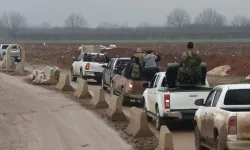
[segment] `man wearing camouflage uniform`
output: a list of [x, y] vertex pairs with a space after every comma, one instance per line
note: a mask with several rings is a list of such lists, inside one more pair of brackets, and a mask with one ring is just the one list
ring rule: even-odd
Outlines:
[[193, 43], [191, 42], [190, 41], [187, 45], [187, 51], [184, 52], [181, 57], [181, 62], [180, 60], [181, 65], [180, 69], [178, 71], [177, 81], [180, 83], [188, 84], [190, 83], [186, 83], [186, 76], [190, 76], [189, 75], [196, 78], [194, 80], [198, 81], [198, 84], [201, 79], [201, 70], [200, 65], [202, 60], [201, 59], [201, 55], [200, 57], [198, 50], [197, 52], [193, 50]]
[[143, 63], [145, 54], [143, 54], [143, 52], [141, 48], [137, 48], [136, 53], [135, 52], [134, 57], [140, 58], [139, 59], [140, 62], [139, 62], [141, 69], [143, 67]]

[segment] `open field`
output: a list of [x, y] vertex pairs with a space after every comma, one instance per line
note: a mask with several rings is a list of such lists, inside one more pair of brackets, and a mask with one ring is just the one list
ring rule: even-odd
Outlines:
[[[19, 43], [45, 43], [43, 42], [50, 43], [64, 44], [67, 43], [67, 44], [74, 43], [78, 44], [77, 43], [81, 44], [81, 43], [86, 44], [90, 44], [109, 43], [184, 43], [190, 41], [192, 41], [198, 43], [246, 43], [250, 42], [250, 39], [156, 39], [154, 40], [48, 40], [50, 41], [46, 40], [28, 41], [16, 41]], [[15, 43], [15, 41], [6, 41], [10, 43]]]
[[[228, 71], [228, 74], [232, 76], [246, 76], [250, 74], [250, 43], [199, 43], [195, 45], [197, 50], [200, 50], [204, 60], [207, 64], [208, 71], [216, 67], [226, 65], [230, 65], [232, 69]], [[22, 44], [27, 50], [26, 57], [27, 55], [27, 61], [35, 63], [40, 63], [48, 65], [54, 65], [58, 66], [62, 68], [70, 68], [72, 63], [72, 57], [78, 57], [78, 48], [81, 44], [73, 44], [75, 43], [68, 44], [64, 43], [60, 44], [49, 44], [44, 47], [42, 43], [40, 44]], [[141, 47], [145, 51], [150, 49], [158, 52], [161, 56], [162, 61], [160, 62], [160, 66], [164, 68], [168, 62], [173, 62], [175, 57], [179, 57], [186, 47], [186, 43], [156, 43], [121, 43], [121, 44], [117, 44], [118, 48], [110, 50], [106, 50], [111, 57], [116, 55], [121, 56], [130, 56], [134, 54], [137, 47]], [[107, 46], [108, 44], [103, 43]]]

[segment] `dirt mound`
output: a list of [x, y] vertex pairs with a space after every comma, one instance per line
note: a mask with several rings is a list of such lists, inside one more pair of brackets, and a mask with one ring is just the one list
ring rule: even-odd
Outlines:
[[231, 67], [227, 65], [223, 66], [220, 66], [213, 69], [207, 72], [207, 75], [220, 76], [228, 76], [227, 72], [231, 69]]

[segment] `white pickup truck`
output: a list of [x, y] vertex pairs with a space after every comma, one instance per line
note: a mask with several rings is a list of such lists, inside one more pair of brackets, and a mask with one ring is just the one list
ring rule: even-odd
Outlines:
[[222, 85], [214, 87], [206, 99], [199, 99], [195, 101], [195, 105], [201, 106], [197, 111], [194, 118], [195, 134], [195, 140], [196, 150], [210, 149], [221, 150], [245, 150], [250, 149], [250, 84], [234, 84], [230, 85]]
[[[15, 46], [15, 47], [12, 48], [11, 53], [11, 57], [14, 57], [15, 61], [16, 62], [20, 62], [20, 49], [19, 48]], [[0, 60], [3, 60], [5, 55], [6, 55], [7, 51], [7, 48], [12, 44], [0, 44]]]
[[165, 76], [165, 72], [158, 72], [153, 78], [149, 85], [148, 86], [149, 83], [143, 83], [143, 87], [146, 88], [146, 89], [143, 94], [144, 103], [144, 107], [147, 113], [148, 119], [149, 120], [150, 120], [155, 117], [156, 121], [156, 127], [159, 131], [161, 125], [170, 118], [170, 120], [174, 119], [193, 120], [195, 112], [199, 107], [194, 104], [195, 100], [199, 99], [206, 98], [209, 93], [211, 89], [209, 86], [208, 82], [206, 80], [206, 85], [202, 87], [184, 87], [168, 88], [166, 83]]
[[[98, 61], [94, 60], [94, 57], [97, 55], [101, 56], [99, 57], [104, 57], [104, 55], [103, 53], [81, 53], [77, 59], [73, 62], [71, 69], [71, 79], [72, 81], [76, 81], [77, 79], [77, 77], [79, 77], [83, 79], [93, 79], [100, 83], [102, 82], [102, 78], [104, 67], [103, 69], [104, 64], [106, 67], [107, 63], [103, 62], [106, 60], [102, 59], [98, 59], [102, 61]], [[85, 55], [87, 54], [87, 56]]]

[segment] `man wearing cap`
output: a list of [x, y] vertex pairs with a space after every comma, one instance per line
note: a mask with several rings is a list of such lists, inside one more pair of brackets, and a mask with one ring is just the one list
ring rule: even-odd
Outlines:
[[136, 50], [136, 54], [135, 52], [134, 57], [135, 57], [139, 58], [140, 64], [139, 62], [141, 69], [143, 67], [143, 63], [145, 54], [143, 54], [143, 52], [141, 48], [137, 48]]

